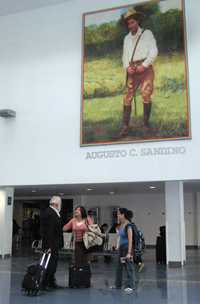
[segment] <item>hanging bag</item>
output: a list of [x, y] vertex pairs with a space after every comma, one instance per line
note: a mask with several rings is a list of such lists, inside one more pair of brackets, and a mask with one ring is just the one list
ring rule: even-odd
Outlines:
[[95, 246], [101, 246], [103, 243], [103, 239], [104, 235], [102, 234], [99, 226], [97, 225], [99, 224], [89, 224], [91, 225], [87, 225], [88, 230], [84, 233], [83, 237], [83, 241], [86, 248], [87, 249], [88, 249]]

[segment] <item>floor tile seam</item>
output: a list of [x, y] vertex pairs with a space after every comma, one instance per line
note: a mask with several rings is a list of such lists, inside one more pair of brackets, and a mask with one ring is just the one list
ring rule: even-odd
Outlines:
[[18, 272], [16, 271], [1, 271], [0, 269], [0, 274], [12, 274], [10, 275], [15, 274], [20, 274], [22, 275], [25, 274], [19, 271]]
[[195, 280], [197, 281], [193, 280], [182, 280], [166, 279], [157, 279], [159, 280], [151, 279], [140, 279], [140, 282], [172, 282], [181, 283], [185, 283], [189, 284], [187, 283], [196, 284], [200, 284], [200, 279], [199, 281]]
[[[200, 279], [199, 281], [197, 280], [190, 280], [182, 279], [184, 280], [168, 279], [140, 279], [140, 282], [170, 282], [183, 283], [200, 284]], [[24, 273], [19, 271], [5, 271], [0, 270], [0, 274], [9, 274], [13, 275], [17, 274], [18, 275], [22, 275], [22, 277]], [[101, 281], [101, 278], [100, 279]]]

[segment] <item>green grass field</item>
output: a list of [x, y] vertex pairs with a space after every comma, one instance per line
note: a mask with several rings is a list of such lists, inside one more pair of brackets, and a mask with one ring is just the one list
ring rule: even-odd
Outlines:
[[154, 65], [155, 73], [155, 89], [152, 98], [152, 111], [150, 121], [150, 129], [146, 131], [143, 127], [143, 107], [142, 100], [139, 94], [136, 96], [137, 114], [133, 109], [132, 113], [129, 136], [120, 139], [119, 134], [122, 123], [123, 95], [125, 84], [125, 75], [122, 68], [121, 59], [119, 53], [102, 59], [95, 60], [88, 60], [84, 68], [84, 93], [82, 123], [82, 144], [89, 144], [132, 141], [157, 139], [178, 138], [188, 137], [189, 133], [187, 121], [188, 113], [188, 106], [186, 90], [185, 70], [184, 57], [179, 54], [174, 54], [170, 56], [163, 56], [158, 57]]

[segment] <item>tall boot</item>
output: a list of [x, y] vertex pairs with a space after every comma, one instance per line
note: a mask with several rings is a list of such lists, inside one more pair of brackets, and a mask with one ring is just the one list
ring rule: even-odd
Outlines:
[[149, 120], [151, 112], [151, 107], [152, 103], [146, 103], [142, 104], [144, 105], [144, 127], [149, 128]]
[[123, 137], [127, 135], [129, 130], [129, 125], [131, 113], [132, 108], [131, 105], [129, 106], [124, 106], [123, 111], [123, 124], [122, 129], [120, 133], [120, 137]]

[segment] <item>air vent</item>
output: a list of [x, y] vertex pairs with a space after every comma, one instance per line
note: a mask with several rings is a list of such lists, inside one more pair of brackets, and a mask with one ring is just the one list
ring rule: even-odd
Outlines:
[[3, 109], [1, 110], [0, 111], [0, 117], [7, 118], [11, 118], [16, 117], [16, 112], [14, 110], [8, 109]]

